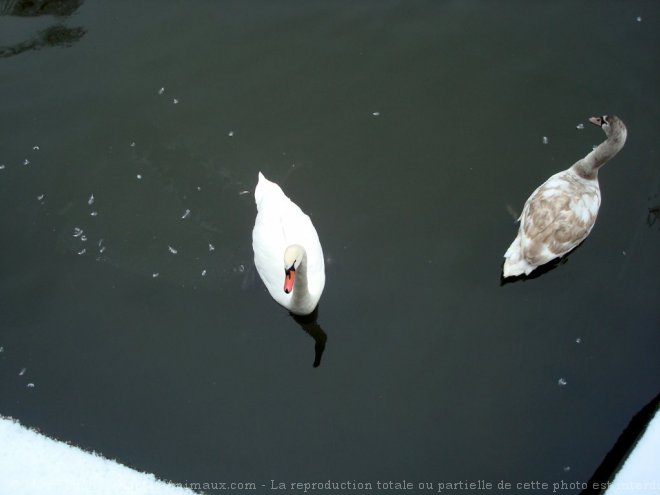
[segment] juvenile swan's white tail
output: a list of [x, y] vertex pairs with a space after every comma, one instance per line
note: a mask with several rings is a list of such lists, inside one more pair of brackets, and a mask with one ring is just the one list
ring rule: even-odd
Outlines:
[[519, 276], [523, 274], [527, 275], [533, 271], [536, 267], [528, 263], [526, 259], [522, 255], [520, 247], [520, 238], [516, 236], [516, 238], [506, 252], [504, 256], [505, 260], [503, 268], [503, 277]]

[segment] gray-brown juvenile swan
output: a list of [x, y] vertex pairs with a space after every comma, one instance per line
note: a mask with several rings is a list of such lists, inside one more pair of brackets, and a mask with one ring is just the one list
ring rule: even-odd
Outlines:
[[525, 204], [520, 219], [519, 233], [504, 255], [503, 277], [509, 277], [529, 274], [536, 268], [556, 258], [564, 256], [582, 242], [589, 234], [595, 223], [601, 200], [597, 170], [621, 150], [625, 143], [628, 131], [622, 120], [615, 116], [590, 117], [590, 122], [601, 127], [607, 137], [600, 145], [569, 168], [552, 176], [534, 191]]

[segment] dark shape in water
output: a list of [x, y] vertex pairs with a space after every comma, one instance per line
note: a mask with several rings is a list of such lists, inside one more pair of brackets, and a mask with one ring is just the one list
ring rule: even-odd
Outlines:
[[313, 312], [308, 315], [296, 315], [292, 313], [289, 313], [292, 318], [301, 326], [301, 328], [315, 340], [315, 359], [313, 365], [315, 368], [320, 365], [322, 356], [325, 349], [327, 339], [327, 335], [323, 330], [318, 323], [318, 318], [319, 306], [317, 306]]
[[12, 1], [10, 0], [5, 2], [2, 8], [2, 14], [27, 17], [32, 17], [44, 15], [67, 17], [73, 14], [82, 4], [84, 0], [24, 0]]
[[[83, 27], [68, 27], [61, 23], [59, 23], [40, 31], [30, 39], [10, 46], [0, 47], [0, 58], [5, 58], [23, 53], [27, 51], [40, 49], [45, 47], [60, 46], [70, 46], [85, 35], [86, 31]], [[44, 0], [40, 1], [30, 0], [20, 0], [15, 2], [7, 1], [1, 6], [1, 15], [24, 17], [34, 17], [44, 15], [59, 17], [67, 17], [73, 14], [81, 5], [83, 0]]]
[[660, 215], [660, 205], [653, 207], [649, 207], [648, 211], [647, 222], [649, 226], [653, 226]]

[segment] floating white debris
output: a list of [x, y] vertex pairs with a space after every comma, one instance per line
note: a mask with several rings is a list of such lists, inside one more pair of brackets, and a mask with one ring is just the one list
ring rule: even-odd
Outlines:
[[622, 255], [625, 256], [626, 255], [626, 251], [624, 251], [626, 250], [622, 251]]
[[98, 242], [98, 245], [100, 248], [103, 243], [104, 239], [102, 237]]
[[27, 159], [28, 158], [24, 159], [23, 164], [23, 165], [27, 165], [31, 162]]
[[186, 209], [182, 216], [181, 215], [181, 219], [185, 219], [190, 215], [191, 211], [190, 209]]
[[568, 466], [564, 466], [563, 468], [564, 472], [567, 472], [571, 470], [571, 467], [567, 465]]
[[585, 124], [581, 123], [577, 125], [576, 128], [576, 129], [580, 130], [584, 129], [584, 125]]
[[165, 89], [166, 88], [162, 87], [158, 90], [158, 95], [163, 95], [165, 91]]
[[152, 278], [156, 278], [159, 277], [159, 273], [157, 272], [153, 273], [152, 274]]
[[177, 254], [178, 252], [179, 251], [171, 246], [168, 246], [169, 251], [173, 254]]
[[97, 211], [92, 211], [91, 213], [90, 211], [90, 216], [95, 217], [99, 214], [98, 213]]
[[376, 111], [372, 112], [372, 115], [378, 117], [376, 116], [380, 116], [380, 112]]
[[94, 194], [91, 194], [91, 195], [88, 200], [88, 205], [92, 205], [94, 202], [95, 201]]
[[4, 347], [2, 346], [0, 346], [0, 353], [3, 353], [4, 351]]
[[80, 236], [80, 240], [83, 242], [86, 242], [87, 240], [87, 236], [83, 234], [83, 235]]
[[197, 190], [200, 191], [201, 191], [201, 187], [199, 186], [197, 186]]
[[642, 18], [641, 16], [637, 16], [636, 19], [637, 22], [642, 22]]
[[34, 388], [35, 386], [35, 384], [31, 382], [27, 384], [26, 387], [29, 388]]
[[201, 274], [202, 276], [206, 276], [207, 270], [205, 269], [203, 270], [202, 270]]
[[558, 385], [560, 386], [564, 386], [568, 383], [567, 382], [564, 378], [560, 378], [558, 381]]
[[40, 149], [41, 148], [37, 145], [35, 145], [34, 147], [33, 145], [33, 150], [35, 151], [39, 151]]
[[230, 130], [227, 135], [230, 137], [233, 137], [234, 135], [234, 131], [232, 130]]
[[236, 270], [240, 273], [243, 273], [245, 270], [245, 266], [242, 264], [240, 264], [237, 268]]
[[100, 252], [101, 254], [106, 250], [106, 246], [102, 246], [99, 250], [99, 254]]
[[82, 235], [83, 231], [83, 230], [77, 227], [75, 227], [74, 230], [73, 237], [78, 237]]
[[84, 248], [76, 254], [80, 255], [84, 255], [86, 252], [86, 248]]
[[20, 375], [18, 376], [23, 376], [25, 374], [26, 370], [26, 368], [24, 367], [22, 368], [21, 369], [18, 374]]
[[239, 195], [243, 195], [248, 194], [251, 192], [248, 190], [243, 190], [238, 193]]
[[130, 147], [135, 147], [136, 145], [137, 144], [133, 141], [132, 143], [131, 141]]
[[5, 169], [5, 165], [4, 164], [0, 164], [0, 170], [4, 170]]
[[575, 342], [578, 344], [582, 343], [582, 339], [579, 337], [577, 338], [576, 338]]
[[44, 194], [40, 194], [42, 195], [37, 196], [37, 199], [40, 201], [44, 199], [45, 195]]
[[214, 244], [209, 243], [208, 246], [210, 252], [214, 251], [215, 249], [216, 248], [212, 245]]
[[178, 104], [179, 102], [179, 100], [175, 98], [173, 100], [173, 104]]
[[548, 144], [549, 142], [549, 140], [547, 136], [543, 136], [542, 141], [543, 144]]

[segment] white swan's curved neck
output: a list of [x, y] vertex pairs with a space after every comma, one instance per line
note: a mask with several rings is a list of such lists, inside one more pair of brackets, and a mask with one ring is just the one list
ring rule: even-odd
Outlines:
[[611, 136], [595, 148], [582, 159], [575, 163], [572, 167], [578, 175], [586, 179], [597, 179], [598, 169], [615, 156], [622, 148], [625, 142], [626, 136], [625, 132], [621, 134]]
[[295, 281], [292, 293], [292, 301], [294, 305], [299, 306], [307, 304], [310, 297], [307, 272], [307, 255], [304, 249], [302, 251], [302, 259], [299, 265], [296, 269]]

